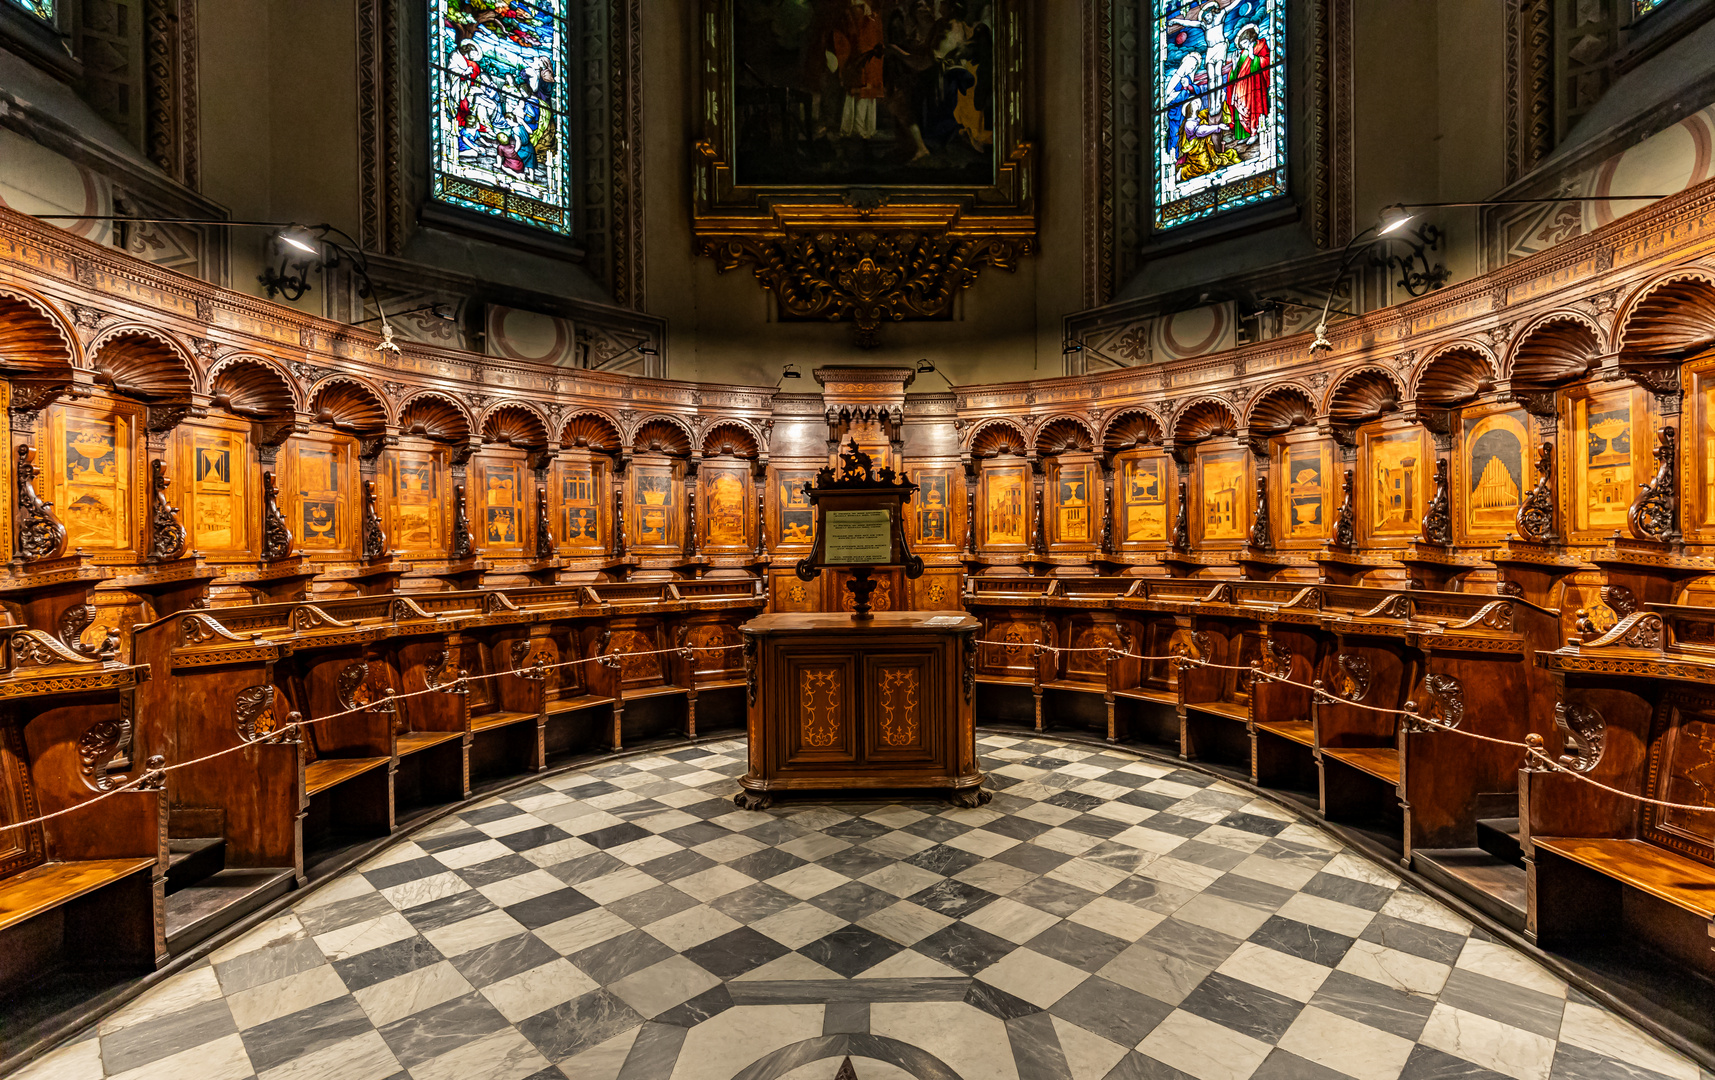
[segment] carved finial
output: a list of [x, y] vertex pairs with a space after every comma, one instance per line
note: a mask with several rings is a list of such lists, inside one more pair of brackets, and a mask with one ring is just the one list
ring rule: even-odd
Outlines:
[[548, 501], [545, 486], [539, 485], [537, 489], [536, 542], [536, 556], [538, 560], [548, 560], [554, 556], [556, 545], [552, 530], [552, 525], [548, 510]]

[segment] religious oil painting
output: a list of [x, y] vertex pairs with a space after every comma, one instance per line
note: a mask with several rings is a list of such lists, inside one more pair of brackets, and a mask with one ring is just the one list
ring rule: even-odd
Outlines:
[[299, 450], [296, 457], [300, 511], [299, 544], [308, 549], [328, 549], [338, 547], [340, 542], [340, 505], [342, 498], [340, 459], [338, 452], [330, 449], [306, 447]]
[[815, 473], [807, 472], [783, 472], [778, 474], [780, 529], [779, 543], [786, 546], [809, 545], [813, 538], [813, 509], [802, 487], [805, 483], [814, 481]]
[[1326, 518], [1325, 509], [1329, 488], [1326, 478], [1328, 474], [1325, 448], [1318, 446], [1292, 446], [1283, 454], [1286, 476], [1286, 496], [1289, 513], [1286, 538], [1297, 540], [1322, 539], [1326, 534]]
[[1021, 545], [1027, 541], [1030, 531], [1028, 490], [1029, 483], [1025, 467], [1006, 466], [985, 469], [983, 473], [984, 496], [983, 503], [986, 519], [986, 543], [998, 545]]
[[565, 0], [430, 0], [430, 80], [433, 198], [451, 205], [563, 234], [572, 233], [571, 131], [567, 109], [568, 53]]
[[918, 540], [927, 543], [947, 543], [951, 536], [949, 487], [949, 475], [945, 472], [924, 472], [915, 477], [921, 488], [915, 497], [917, 504]]
[[1156, 541], [1164, 539], [1166, 534], [1166, 488], [1163, 478], [1163, 460], [1157, 457], [1125, 460], [1123, 471], [1124, 539], [1133, 542]]
[[489, 466], [484, 469], [485, 538], [487, 544], [498, 546], [520, 546], [522, 542], [522, 523], [523, 505], [519, 468], [515, 466]]
[[590, 548], [599, 546], [599, 506], [595, 473], [590, 465], [565, 466], [562, 476], [561, 504], [563, 519], [562, 533], [566, 544], [576, 547]]
[[1580, 531], [1609, 532], [1626, 527], [1627, 513], [1636, 493], [1633, 478], [1632, 449], [1633, 418], [1632, 395], [1628, 389], [1612, 393], [1576, 399], [1573, 410], [1574, 511], [1575, 527]]
[[427, 552], [439, 549], [441, 516], [438, 504], [435, 462], [431, 456], [400, 451], [395, 462], [395, 528], [392, 542], [407, 552]]
[[1202, 536], [1204, 540], [1229, 540], [1242, 538], [1245, 530], [1246, 464], [1243, 455], [1213, 455], [1199, 460], [1201, 472], [1202, 520]]
[[1427, 466], [1420, 433], [1414, 429], [1377, 435], [1368, 441], [1369, 489], [1369, 531], [1372, 536], [1410, 536], [1419, 532], [1422, 513], [1420, 491]]
[[741, 186], [949, 185], [986, 187], [995, 181], [996, 25], [993, 3], [982, 0], [731, 0], [731, 60], [736, 181]]
[[1091, 468], [1085, 465], [1063, 467], [1058, 471], [1055, 493], [1057, 540], [1061, 542], [1088, 542], [1091, 538]]
[[127, 499], [130, 450], [130, 422], [123, 416], [96, 416], [74, 413], [62, 416], [59, 426], [63, 463], [55, 504], [67, 531], [67, 548], [115, 549], [131, 547]]
[[189, 519], [192, 545], [200, 550], [229, 551], [246, 547], [245, 510], [242, 499], [241, 480], [244, 445], [241, 437], [233, 433], [198, 429], [193, 431], [191, 447], [192, 469], [190, 490], [192, 509]]
[[709, 544], [717, 546], [738, 546], [746, 543], [746, 511], [750, 503], [744, 471], [735, 469], [713, 469], [704, 465], [703, 485], [706, 491], [706, 539]]
[[1154, 228], [1166, 230], [1218, 213], [1282, 196], [1287, 190], [1285, 0], [1152, 0], [1153, 115], [1151, 161], [1155, 192]]
[[673, 475], [670, 467], [634, 466], [635, 476], [632, 484], [637, 544], [649, 546], [667, 546], [672, 542], [674, 524]]
[[1526, 473], [1529, 437], [1522, 412], [1508, 411], [1477, 418], [1466, 418], [1463, 425], [1463, 445], [1465, 449], [1466, 515], [1465, 532], [1472, 537], [1502, 538], [1517, 529], [1516, 518], [1524, 493], [1530, 489]]

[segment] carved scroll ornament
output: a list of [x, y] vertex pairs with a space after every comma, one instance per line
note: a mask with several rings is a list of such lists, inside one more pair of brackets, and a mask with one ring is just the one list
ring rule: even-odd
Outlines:
[[1677, 539], [1677, 498], [1675, 490], [1676, 450], [1676, 434], [1673, 426], [1664, 426], [1658, 431], [1657, 443], [1652, 452], [1658, 469], [1650, 481], [1641, 485], [1641, 494], [1628, 510], [1628, 523], [1633, 536], [1639, 539], [1667, 541]]
[[1356, 518], [1354, 498], [1354, 470], [1348, 469], [1343, 472], [1342, 485], [1342, 501], [1336, 512], [1330, 544], [1335, 547], [1349, 550], [1354, 546], [1356, 534]]
[[371, 562], [383, 559], [387, 553], [387, 534], [383, 528], [377, 505], [376, 483], [371, 480], [365, 480], [363, 492], [362, 552], [362, 560]]
[[1178, 493], [1177, 508], [1170, 543], [1171, 549], [1178, 552], [1188, 551], [1190, 546], [1188, 511], [1188, 484], [1182, 480], [1178, 485]]
[[151, 462], [152, 488], [149, 558], [172, 561], [183, 555], [188, 539], [187, 533], [179, 518], [179, 510], [169, 504], [166, 493], [172, 482], [167, 474], [165, 462], [158, 458]]
[[26, 444], [17, 448], [16, 491], [19, 555], [25, 563], [41, 561], [58, 557], [64, 552], [67, 536], [66, 529], [54, 513], [52, 503], [40, 500], [34, 485], [40, 472], [35, 463], [37, 455], [34, 448]]
[[758, 642], [754, 636], [744, 635], [742, 646], [742, 654], [746, 683], [747, 705], [754, 707], [757, 699]]
[[1355, 703], [1362, 702], [1370, 690], [1372, 675], [1372, 666], [1370, 660], [1362, 655], [1342, 653], [1336, 656], [1335, 663], [1336, 669], [1330, 690], [1335, 696]]
[[264, 471], [263, 476], [263, 532], [261, 558], [265, 562], [277, 562], [290, 556], [294, 538], [278, 502], [278, 487], [274, 472]]
[[1539, 446], [1536, 463], [1537, 480], [1531, 491], [1527, 494], [1515, 518], [1515, 523], [1521, 537], [1532, 542], [1552, 542], [1555, 538], [1552, 476], [1554, 447], [1552, 442], [1545, 441]]
[[1555, 705], [1555, 723], [1562, 735], [1563, 751], [1558, 760], [1558, 765], [1582, 773], [1591, 772], [1600, 761], [1605, 746], [1606, 726], [1604, 719], [1597, 710], [1582, 702], [1562, 701]]
[[121, 694], [119, 716], [99, 720], [83, 733], [77, 744], [81, 774], [92, 788], [99, 791], [109, 790], [117, 785], [111, 774], [129, 769], [132, 763], [130, 753], [133, 736], [132, 711], [134, 700], [130, 693]]
[[267, 740], [280, 733], [280, 726], [275, 712], [276, 690], [273, 685], [264, 684], [245, 688], [235, 698], [234, 715], [235, 725], [240, 737], [246, 741]]
[[1422, 702], [1406, 702], [1406, 712], [1420, 714], [1428, 723], [1406, 716], [1401, 719], [1408, 730], [1421, 732], [1442, 728], [1457, 728], [1463, 720], [1465, 705], [1462, 682], [1454, 675], [1428, 674], [1424, 679]]

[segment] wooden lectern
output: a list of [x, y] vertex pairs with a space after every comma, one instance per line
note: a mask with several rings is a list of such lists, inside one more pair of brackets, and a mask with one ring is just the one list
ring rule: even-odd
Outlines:
[[942, 789], [961, 805], [973, 807], [990, 801], [977, 765], [972, 714], [978, 621], [961, 611], [871, 613], [869, 602], [875, 568], [903, 567], [908, 578], [922, 575], [922, 561], [909, 553], [901, 517], [916, 485], [885, 467], [876, 471], [853, 441], [837, 470], [827, 467], [805, 491], [817, 514], [813, 552], [796, 566], [799, 577], [809, 582], [828, 566], [851, 568], [855, 613], [775, 613], [759, 617], [741, 627], [747, 686], [750, 768], [734, 801], [743, 809], [764, 809], [779, 791]]

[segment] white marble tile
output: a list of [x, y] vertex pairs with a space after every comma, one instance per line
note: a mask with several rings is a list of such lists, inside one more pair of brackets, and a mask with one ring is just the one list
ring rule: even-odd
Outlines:
[[512, 850], [496, 840], [489, 839], [436, 853], [433, 857], [444, 865], [452, 869], [460, 869], [512, 855]]
[[1116, 770], [1123, 773], [1152, 778], [1159, 778], [1168, 775], [1174, 769], [1140, 761], [1135, 761]]
[[222, 991], [212, 966], [204, 966], [184, 972], [152, 988], [102, 1021], [99, 1027], [101, 1033], [106, 1034], [187, 1009], [193, 1006], [221, 998]]
[[342, 996], [348, 991], [345, 984], [331, 966], [323, 965], [230, 995], [227, 1003], [238, 1028], [243, 1030]]
[[800, 903], [752, 924], [753, 928], [791, 949], [795, 949], [818, 939], [845, 925], [845, 920], [810, 904]]
[[488, 822], [478, 824], [473, 827], [491, 837], [500, 837], [541, 827], [548, 823], [533, 814], [518, 814]]
[[1212, 969], [1156, 950], [1140, 943], [1126, 949], [1096, 973], [1103, 978], [1138, 991], [1168, 1004], [1177, 1005], [1209, 975]]
[[[716, 866], [673, 882], [675, 888], [705, 903], [711, 900], [754, 884], [754, 879], [728, 866]], [[651, 879], [651, 886], [656, 883]]]
[[102, 1080], [104, 1073], [100, 1052], [100, 1041], [92, 1038], [61, 1046], [34, 1060], [12, 1075], [13, 1080]]
[[988, 807], [963, 808], [959, 807], [944, 812], [939, 816], [944, 819], [976, 829], [1007, 816], [1001, 812]]
[[1194, 786], [1164, 779], [1157, 779], [1143, 786], [1142, 790], [1175, 798], [1184, 799], [1198, 794], [1202, 789]]
[[1301, 1013], [1278, 1043], [1281, 1049], [1359, 1080], [1395, 1080], [1403, 1068], [1415, 1044], [1411, 1041], [1309, 1005]]
[[1373, 912], [1305, 893], [1296, 893], [1277, 909], [1280, 916], [1351, 937], [1359, 937], [1374, 918]]
[[682, 952], [741, 927], [740, 922], [704, 904], [675, 913], [644, 927], [645, 931], [676, 951]]
[[1360, 940], [1355, 942], [1340, 962], [1337, 969], [1407, 993], [1423, 995], [1434, 995], [1440, 992], [1452, 970], [1449, 966], [1372, 942]]
[[565, 889], [567, 885], [562, 880], [544, 870], [539, 869], [478, 887], [477, 891], [499, 907], [507, 907], [537, 897]]
[[935, 845], [926, 838], [902, 831], [895, 831], [866, 841], [861, 847], [887, 857], [897, 859], [906, 859]]
[[550, 792], [550, 793], [514, 799], [512, 803], [527, 812], [539, 817], [542, 810], [569, 803], [573, 801], [571, 797], [561, 792]]
[[698, 824], [702, 819], [679, 810], [670, 810], [635, 820], [635, 824], [654, 833], [663, 833], [689, 825]]
[[503, 911], [495, 910], [450, 925], [427, 931], [422, 936], [445, 956], [455, 956], [524, 932], [525, 927]]
[[1323, 868], [1325, 872], [1342, 876], [1391, 889], [1399, 886], [1399, 877], [1378, 867], [1369, 860], [1350, 853], [1341, 853], [1328, 861]]
[[1552, 1067], [1555, 1048], [1554, 1040], [1437, 1002], [1419, 1039], [1424, 1044], [1518, 1080], [1547, 1080]]
[[977, 974], [978, 979], [1044, 1009], [1048, 1008], [1088, 978], [1090, 974], [1059, 960], [1021, 947]]
[[635, 1027], [559, 1063], [559, 1071], [570, 1080], [616, 1080], [642, 1027]]
[[430, 875], [380, 890], [382, 895], [397, 909], [405, 910], [464, 892], [469, 891], [471, 886], [455, 873], [448, 871], [443, 873]]
[[1405, 889], [1394, 891], [1380, 910], [1381, 914], [1429, 927], [1467, 936], [1472, 931], [1472, 924], [1442, 905], [1421, 894]]
[[956, 1069], [961, 1076], [986, 1080], [1019, 1080], [1005, 1027], [999, 1019], [961, 1002], [931, 1002], [879, 1003], [870, 1006], [870, 1032], [919, 1047]]
[[1186, 922], [1212, 929], [1239, 939], [1247, 938], [1269, 919], [1271, 913], [1254, 907], [1211, 896], [1201, 896], [1181, 907], [1175, 917]]
[[1499, 943], [1482, 941], [1472, 938], [1467, 941], [1455, 966], [1509, 983], [1558, 997], [1566, 997], [1567, 984], [1538, 964], [1521, 954]]
[[[287, 913], [264, 922], [210, 953], [209, 959], [212, 964], [219, 965], [257, 950], [301, 939], [308, 935], [295, 914]], [[321, 889], [310, 898], [318, 899], [329, 889]]]
[[414, 842], [408, 841], [383, 850], [357, 866], [360, 872], [366, 872], [384, 867], [412, 861], [426, 857], [427, 853]]
[[355, 874], [347, 874], [309, 892], [307, 896], [295, 904], [296, 911], [305, 911], [324, 907], [350, 899], [376, 892], [375, 888], [362, 876]]
[[913, 950], [908, 949], [900, 952], [854, 977], [859, 980], [876, 979], [938, 979], [945, 978], [956, 979], [965, 977], [962, 972]]
[[768, 884], [790, 895], [806, 900], [845, 884], [849, 879], [843, 875], [814, 863], [809, 863], [768, 879]]
[[1104, 896], [1098, 898], [1070, 916], [1069, 921], [1092, 928], [1129, 942], [1135, 941], [1168, 917], [1161, 912], [1145, 909]]
[[1131, 789], [1115, 784], [1094, 780], [1089, 780], [1073, 786], [1070, 790], [1108, 800], [1118, 799], [1129, 793]]
[[[765, 982], [840, 979], [840, 975], [797, 952], [790, 952], [740, 976], [733, 981], [748, 981]], [[896, 955], [918, 955], [905, 952]]]
[[1071, 1076], [1071, 1080], [1103, 1080], [1129, 1049], [1092, 1033], [1064, 1019], [1053, 1017], [1052, 1023]]
[[1072, 858], [1051, 871], [1047, 877], [1099, 894], [1104, 893], [1130, 876], [1126, 871], [1081, 858]]
[[1039, 875], [1005, 863], [993, 861], [983, 861], [955, 874], [954, 879], [1002, 896], [1009, 895], [1035, 880]]
[[1102, 839], [1089, 834], [1070, 829], [1055, 827], [1034, 838], [1032, 842], [1039, 846], [1068, 855], [1077, 856], [1104, 842]]
[[575, 814], [571, 813], [572, 807], [558, 807], [549, 811], [555, 818], [554, 822], [563, 830], [577, 836], [583, 835], [623, 823], [625, 819], [618, 816], [593, 807], [587, 802], [572, 803], [580, 812]]
[[859, 925], [908, 947], [953, 923], [951, 918], [906, 901], [900, 902], [873, 913], [858, 921]]
[[1242, 944], [1216, 971], [1302, 1002], [1308, 1002], [1331, 973], [1331, 969], [1297, 957], [1247, 941]]
[[[1078, 812], [1043, 802], [1036, 802], [1015, 812], [1015, 816], [1054, 826], [1060, 825], [1079, 816]], [[1048, 797], [1058, 793], [1058, 789], [1044, 787]], [[1027, 785], [1017, 785], [1008, 789], [1008, 794], [1015, 794], [1018, 788]]]
[[[578, 891], [601, 904], [609, 904], [613, 902], [657, 886], [659, 882], [644, 872], [633, 867], [629, 867], [576, 885]], [[682, 881], [677, 883], [682, 887]]]
[[386, 915], [329, 931], [314, 938], [315, 943], [330, 962], [345, 959], [384, 945], [415, 936], [417, 931], [401, 913], [395, 912]]
[[1267, 799], [1255, 798], [1240, 808], [1241, 813], [1276, 821], [1292, 822], [1298, 820], [1296, 815]]
[[1142, 826], [1134, 826], [1113, 836], [1113, 841], [1138, 850], [1163, 855], [1168, 854], [1185, 842], [1185, 838]]
[[1223, 876], [1223, 871], [1167, 856], [1163, 856], [1140, 867], [1136, 874], [1167, 884], [1178, 886], [1200, 892]]
[[1003, 897], [984, 906], [964, 918], [965, 923], [1013, 942], [1021, 946], [1061, 920], [1057, 916]]
[[892, 829], [899, 829], [929, 816], [921, 812], [896, 804], [891, 804], [864, 815], [864, 818]]
[[596, 908], [534, 930], [535, 936], [563, 955], [572, 954], [633, 930], [634, 926], [603, 908]]
[[607, 989], [629, 1005], [641, 1016], [652, 1017], [721, 984], [721, 980], [684, 956], [674, 956], [638, 971], [610, 985]]
[[1696, 1064], [1643, 1032], [1622, 1018], [1605, 1010], [1569, 1001], [1563, 1014], [1560, 1036], [1561, 1041], [1654, 1071], [1677, 1080], [1698, 1080], [1702, 1074]]
[[234, 1033], [160, 1059], [134, 1069], [111, 1075], [113, 1080], [181, 1080], [193, 1076], [198, 1080], [240, 1080], [254, 1073], [240, 1036]]
[[1267, 1044], [1183, 1010], [1174, 1010], [1138, 1044], [1137, 1049], [1146, 1055], [1201, 1080], [1247, 1080], [1272, 1050]]
[[520, 1080], [547, 1068], [550, 1064], [523, 1035], [510, 1027], [475, 1040], [445, 1054], [414, 1066], [411, 1070], [412, 1080]]
[[[757, 811], [735, 810], [715, 818], [709, 819], [711, 823], [729, 829], [735, 833], [739, 833], [774, 820], [770, 815]], [[727, 779], [717, 774], [713, 774], [718, 778]]]
[[591, 854], [598, 850], [594, 846], [575, 838], [568, 838], [530, 849], [520, 853], [521, 857], [539, 867], [549, 867]]
[[507, 978], [483, 987], [481, 992], [508, 1021], [515, 1024], [547, 1009], [597, 989], [599, 985], [565, 959], [558, 959]]
[[1093, 808], [1088, 812], [1092, 815], [1130, 824], [1137, 824], [1154, 815], [1156, 811], [1129, 803], [1111, 801]]
[[1261, 835], [1216, 824], [1206, 829], [1196, 837], [1198, 841], [1249, 854], [1254, 852], [1270, 839]]
[[733, 835], [705, 842], [695, 846], [692, 850], [718, 863], [728, 863], [766, 849], [767, 845], [753, 838], [740, 835]]
[[952, 838], [946, 842], [947, 846], [972, 853], [987, 859], [1020, 843], [1018, 839], [981, 829], [973, 829], [968, 832]]
[[380, 1027], [470, 992], [471, 986], [448, 961], [441, 961], [355, 991], [353, 996], [363, 1008], [373, 1024]]
[[778, 849], [802, 859], [812, 862], [853, 846], [850, 841], [820, 833], [809, 833], [782, 844], [776, 845]]
[[656, 834], [608, 849], [610, 854], [629, 865], [638, 866], [656, 859], [676, 854], [683, 850], [679, 844]]
[[825, 1007], [817, 1005], [738, 1006], [727, 1010], [689, 1031], [680, 1051], [670, 1080], [725, 1080], [760, 1058], [784, 1046], [821, 1035]]
[[940, 879], [940, 875], [903, 862], [898, 862], [882, 868], [860, 879], [866, 884], [899, 897], [909, 896], [933, 885]]
[[1316, 874], [1316, 870], [1279, 861], [1253, 854], [1233, 868], [1231, 873], [1294, 890], [1302, 888]]

